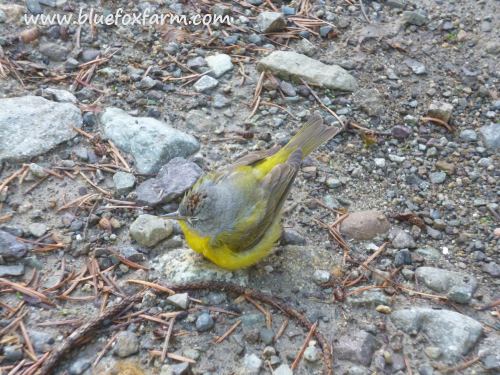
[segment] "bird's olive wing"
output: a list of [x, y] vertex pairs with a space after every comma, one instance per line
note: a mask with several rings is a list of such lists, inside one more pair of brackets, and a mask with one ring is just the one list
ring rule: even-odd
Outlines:
[[235, 168], [241, 166], [249, 166], [255, 164], [255, 163], [273, 155], [280, 150], [281, 146], [275, 146], [267, 150], [258, 151], [252, 152], [244, 156], [237, 160], [232, 164], [231, 163], [230, 168]]
[[263, 180], [259, 189], [259, 197], [257, 201], [253, 206], [251, 211], [242, 213], [235, 223], [233, 230], [220, 233], [215, 239], [214, 245], [218, 242], [222, 243], [230, 247], [234, 251], [244, 251], [251, 248], [260, 241], [280, 211], [288, 192], [300, 166], [302, 152], [298, 149], [290, 157], [286, 163], [280, 164], [273, 168]]

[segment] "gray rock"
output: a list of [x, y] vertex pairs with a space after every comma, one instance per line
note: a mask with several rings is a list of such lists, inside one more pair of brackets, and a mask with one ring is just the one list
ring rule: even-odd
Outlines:
[[59, 102], [65, 102], [75, 104], [77, 104], [78, 100], [77, 99], [71, 92], [64, 90], [53, 88], [47, 88], [42, 90], [43, 95], [48, 95], [52, 96], [54, 101]]
[[276, 375], [293, 375], [293, 372], [287, 364], [282, 364], [274, 370], [273, 374]]
[[82, 124], [82, 119], [80, 111], [77, 107], [69, 103], [59, 103], [35, 96], [25, 96], [4, 99], [0, 99], [0, 161], [23, 161], [46, 152], [77, 135], [73, 127], [79, 128]]
[[498, 373], [500, 370], [500, 334], [494, 331], [489, 333], [487, 338], [483, 340], [479, 347], [478, 354], [485, 369], [493, 373]]
[[214, 78], [208, 75], [204, 75], [199, 79], [195, 82], [194, 87], [195, 91], [200, 92], [205, 92], [213, 89], [217, 86], [219, 82]]
[[406, 5], [407, 1], [405, 0], [386, 0], [385, 3], [386, 6], [393, 8], [404, 9]]
[[335, 90], [348, 91], [355, 91], [357, 87], [356, 79], [341, 67], [337, 65], [327, 65], [301, 54], [291, 51], [275, 51], [259, 61], [257, 68], [260, 70], [269, 70], [281, 78], [287, 80], [293, 80], [298, 82], [302, 79], [306, 82]]
[[38, 0], [40, 4], [46, 5], [52, 7], [60, 7], [65, 4], [66, 4], [67, 0]]
[[404, 139], [408, 138], [411, 134], [411, 130], [409, 127], [401, 125], [396, 125], [391, 129], [391, 133], [394, 138], [400, 139]]
[[383, 113], [385, 108], [384, 103], [384, 99], [378, 90], [374, 88], [372, 89], [368, 89], [362, 88], [355, 92], [354, 97], [355, 103], [358, 103], [360, 107], [364, 112], [370, 116], [378, 116]]
[[348, 297], [348, 302], [354, 306], [360, 306], [372, 308], [381, 305], [386, 305], [390, 304], [390, 300], [384, 293], [379, 290], [368, 290]]
[[494, 150], [498, 150], [500, 147], [500, 123], [493, 123], [486, 126], [481, 127], [479, 130], [481, 134], [484, 143], [487, 148]]
[[310, 343], [304, 352], [304, 359], [308, 362], [313, 363], [318, 362], [321, 358], [321, 351], [316, 345], [312, 345]]
[[139, 352], [139, 341], [137, 336], [135, 333], [128, 331], [123, 331], [117, 334], [114, 350], [114, 353], [121, 358], [125, 358]]
[[286, 81], [281, 81], [279, 85], [279, 86], [281, 90], [285, 95], [286, 96], [290, 97], [294, 97], [298, 94], [297, 93], [295, 89], [292, 84]]
[[153, 207], [170, 202], [183, 195], [198, 179], [202, 173], [201, 168], [196, 164], [179, 157], [171, 160], [161, 168], [157, 176], [141, 183], [136, 189], [137, 198], [136, 199], [138, 203]]
[[347, 236], [359, 240], [369, 240], [380, 234], [386, 233], [389, 229], [390, 225], [385, 215], [381, 211], [371, 210], [366, 211], [361, 211], [350, 213], [348, 217], [341, 223], [341, 232]]
[[454, 362], [458, 361], [472, 349], [478, 340], [482, 333], [482, 325], [475, 320], [467, 316], [448, 310], [435, 310], [428, 308], [413, 308], [396, 311], [391, 314], [391, 320], [396, 327], [408, 333], [423, 332], [432, 344], [440, 348], [442, 352], [442, 358], [447, 361]]
[[346, 374], [349, 375], [368, 375], [372, 373], [366, 368], [362, 366], [351, 365], [350, 364]]
[[188, 293], [179, 293], [172, 295], [167, 298], [167, 302], [168, 302], [184, 310], [188, 308], [189, 304], [189, 297]]
[[240, 372], [237, 373], [240, 375], [258, 375], [262, 366], [263, 362], [258, 356], [252, 353], [253, 354], [246, 354], [243, 361], [243, 367], [242, 367]]
[[226, 54], [215, 54], [217, 55], [207, 56], [205, 59], [208, 66], [211, 70], [211, 74], [218, 78], [227, 72], [233, 69], [233, 65], [231, 61], [231, 57]]
[[403, 22], [410, 25], [421, 26], [425, 25], [428, 21], [427, 17], [421, 13], [417, 11], [404, 11], [402, 15]]
[[334, 189], [339, 188], [341, 185], [342, 187], [342, 181], [339, 179], [331, 177], [330, 177], [326, 180], [326, 184], [329, 188]]
[[10, 260], [22, 258], [27, 252], [28, 248], [25, 243], [20, 241], [13, 235], [5, 231], [0, 230], [0, 256], [7, 260]]
[[189, 372], [190, 363], [186, 362], [181, 362], [183, 363], [174, 364], [170, 365], [170, 367], [172, 371], [172, 375], [187, 375]]
[[192, 69], [196, 69], [207, 65], [207, 64], [206, 60], [202, 57], [201, 56], [197, 56], [188, 60], [186, 63], [187, 66]]
[[60, 62], [65, 61], [69, 53], [69, 49], [63, 45], [59, 43], [46, 42], [39, 45], [39, 49], [40, 53], [50, 59], [50, 60]]
[[38, 237], [36, 238], [43, 236], [47, 231], [47, 226], [43, 223], [33, 223], [28, 226], [28, 232], [35, 237]]
[[478, 286], [476, 279], [464, 273], [454, 272], [442, 269], [431, 267], [419, 267], [416, 271], [415, 275], [417, 280], [424, 283], [429, 288], [440, 293], [446, 293], [449, 299], [455, 302], [462, 303], [468, 303], [472, 297]]
[[119, 195], [124, 195], [131, 191], [135, 185], [136, 179], [132, 173], [128, 173], [123, 171], [117, 171], [113, 176], [113, 180], [116, 192]]
[[11, 276], [20, 276], [24, 274], [24, 267], [23, 263], [18, 265], [0, 265], [0, 277]]
[[306, 240], [303, 235], [296, 231], [297, 230], [289, 229], [284, 229], [282, 233], [281, 239], [281, 243], [284, 245], [306, 245]]
[[438, 250], [431, 247], [427, 247], [423, 248], [418, 248], [415, 252], [422, 257], [427, 260], [439, 260], [441, 257], [441, 252]]
[[428, 111], [428, 116], [439, 119], [447, 123], [448, 123], [451, 117], [453, 109], [453, 105], [449, 103], [437, 101], [433, 101], [430, 105]]
[[410, 251], [407, 249], [401, 249], [401, 250], [397, 252], [394, 258], [394, 265], [398, 267], [404, 265], [411, 265], [412, 263], [412, 257]]
[[5, 12], [1, 9], [0, 10], [0, 23], [5, 23], [7, 20], [7, 16]]
[[124, 111], [118, 108], [107, 108], [101, 116], [101, 125], [105, 137], [111, 139], [119, 148], [133, 156], [135, 160], [136, 167], [139, 173], [157, 173], [160, 167], [175, 157], [186, 157], [193, 154], [199, 150], [199, 142], [192, 136], [173, 128], [162, 122], [153, 118], [143, 117], [135, 117], [131, 116]]
[[256, 20], [259, 31], [263, 33], [269, 33], [282, 31], [286, 26], [286, 21], [283, 14], [278, 12], [260, 12]]
[[366, 366], [370, 364], [374, 351], [380, 346], [377, 342], [374, 335], [365, 331], [354, 331], [340, 337], [337, 343], [334, 344], [334, 351], [336, 354], [336, 358], [340, 360], [346, 360]]
[[437, 171], [439, 172], [433, 172], [429, 174], [429, 178], [432, 184], [442, 184], [446, 179], [446, 173], [441, 171]]
[[405, 249], [417, 247], [416, 246], [415, 242], [412, 236], [407, 232], [401, 229], [397, 228], [396, 228], [389, 233], [389, 238], [390, 238], [392, 242], [392, 246], [397, 249]]
[[31, 340], [34, 348], [37, 353], [43, 353], [51, 350], [55, 342], [55, 338], [53, 334], [45, 331], [41, 331], [30, 329], [29, 334]]
[[196, 320], [196, 323], [195, 323], [197, 331], [202, 332], [208, 331], [209, 330], [213, 328], [215, 324], [214, 320], [208, 312], [204, 312], [200, 314]]
[[329, 281], [330, 279], [330, 274], [328, 271], [322, 270], [315, 270], [313, 274], [313, 279], [316, 284], [323, 284]]
[[310, 57], [314, 55], [318, 49], [318, 47], [313, 43], [307, 39], [303, 38], [298, 42], [296, 46], [296, 50], [297, 52]]
[[385, 158], [374, 158], [374, 162], [375, 166], [382, 169], [386, 167], [386, 162]]
[[231, 103], [231, 101], [223, 95], [219, 94], [215, 94], [213, 97], [213, 101], [212, 103], [213, 107], [218, 109], [223, 108], [227, 106]]
[[474, 130], [470, 129], [465, 129], [461, 131], [459, 136], [461, 140], [462, 140], [466, 142], [476, 142], [477, 140], [477, 134]]
[[500, 267], [497, 263], [493, 262], [488, 262], [490, 263], [486, 263], [482, 266], [482, 270], [487, 273], [491, 276], [495, 278], [500, 278]]
[[416, 60], [412, 59], [408, 59], [404, 60], [404, 62], [413, 72], [414, 73], [418, 75], [422, 75], [426, 73], [426, 68], [424, 64]]
[[173, 230], [173, 226], [171, 222], [156, 216], [146, 214], [142, 214], [130, 225], [130, 235], [139, 245], [147, 247], [152, 247], [162, 240], [170, 236]]
[[160, 255], [158, 259], [159, 263], [159, 269], [161, 269], [167, 280], [172, 283], [200, 282], [203, 281], [223, 281], [236, 283], [244, 286], [248, 284], [248, 270], [228, 271], [220, 268], [207, 260], [192, 250], [183, 248], [170, 250]]
[[16, 362], [22, 359], [23, 357], [23, 350], [22, 345], [7, 345], [3, 347], [3, 356], [6, 362]]
[[90, 359], [86, 358], [78, 358], [70, 365], [69, 370], [69, 374], [72, 375], [78, 375], [82, 374], [90, 367], [92, 363]]

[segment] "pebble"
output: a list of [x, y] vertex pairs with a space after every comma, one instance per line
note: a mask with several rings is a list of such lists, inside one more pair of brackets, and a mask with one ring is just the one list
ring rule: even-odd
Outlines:
[[490, 263], [486, 263], [482, 266], [482, 270], [487, 273], [491, 276], [495, 278], [500, 278], [500, 265], [494, 262], [488, 262]]
[[389, 236], [392, 240], [392, 246], [397, 249], [405, 249], [412, 248], [416, 247], [416, 244], [412, 236], [407, 232], [401, 229], [397, 228], [393, 230], [392, 230]]
[[7, 345], [3, 347], [3, 355], [6, 361], [9, 362], [14, 362], [18, 361], [23, 358], [23, 349], [21, 345]]
[[130, 235], [140, 246], [151, 247], [155, 245], [172, 234], [173, 228], [172, 223], [168, 220], [163, 219], [159, 217], [147, 214], [140, 215], [131, 225], [129, 229]]
[[330, 274], [328, 271], [322, 270], [315, 270], [313, 274], [313, 279], [316, 284], [320, 285], [325, 283], [329, 281], [330, 279]]
[[422, 63], [416, 60], [412, 59], [407, 59], [403, 62], [417, 75], [421, 75], [426, 74], [427, 71], [425, 65]]
[[391, 133], [394, 138], [400, 139], [404, 139], [408, 138], [411, 134], [411, 130], [409, 127], [401, 125], [396, 125], [391, 129]]
[[326, 184], [329, 188], [334, 189], [338, 188], [342, 186], [342, 184], [341, 180], [337, 178], [330, 177], [326, 179]]
[[275, 334], [273, 330], [267, 328], [263, 328], [259, 330], [259, 335], [260, 339], [264, 344], [269, 345], [273, 342]]
[[282, 13], [278, 12], [260, 12], [256, 20], [259, 29], [261, 33], [269, 33], [282, 31], [286, 26], [286, 21]]
[[306, 349], [305, 348], [304, 355], [304, 359], [308, 362], [314, 363], [319, 361], [321, 358], [322, 351], [312, 342], [311, 341]]
[[0, 256], [6, 260], [13, 260], [21, 258], [25, 256], [28, 250], [27, 245], [23, 242], [19, 241], [15, 236], [8, 232], [0, 230]]
[[217, 79], [223, 75], [227, 72], [233, 69], [233, 65], [231, 61], [231, 57], [226, 54], [218, 54], [205, 57], [206, 62], [208, 66], [211, 70], [210, 74], [215, 76]]
[[484, 143], [487, 148], [494, 150], [500, 149], [500, 123], [494, 123], [496, 124], [485, 125], [479, 129], [481, 135]]
[[202, 173], [201, 168], [194, 162], [185, 160], [184, 158], [178, 157], [171, 160], [161, 167], [156, 177], [148, 179], [138, 185], [135, 191], [136, 195], [136, 201], [140, 204], [155, 207], [171, 202], [180, 197], [198, 180]]
[[25, 271], [24, 266], [23, 264], [19, 264], [17, 265], [0, 265], [0, 277], [11, 276], [21, 276], [23, 275]]
[[256, 375], [259, 373], [262, 366], [263, 362], [257, 355], [253, 354], [246, 354], [243, 361], [243, 374], [250, 375]]
[[167, 302], [168, 302], [184, 310], [188, 309], [189, 303], [189, 298], [188, 293], [178, 293], [167, 297]]
[[442, 352], [442, 358], [451, 361], [458, 361], [470, 351], [481, 336], [483, 330], [481, 324], [472, 318], [450, 310], [435, 310], [430, 308], [417, 307], [406, 309], [395, 311], [391, 314], [391, 320], [396, 327], [410, 334], [414, 334], [421, 331], [427, 337], [431, 344], [438, 347]]
[[202, 312], [197, 318], [195, 323], [197, 331], [202, 332], [208, 331], [214, 327], [215, 323], [213, 319], [209, 313], [205, 312]]
[[425, 25], [428, 21], [427, 17], [421, 13], [417, 11], [404, 11], [402, 15], [403, 22], [410, 25], [421, 26]]
[[90, 367], [92, 363], [90, 359], [86, 358], [78, 358], [70, 365], [69, 370], [69, 374], [72, 375], [79, 375], [84, 373]]
[[334, 346], [334, 351], [336, 354], [336, 358], [340, 360], [345, 360], [367, 366], [370, 364], [374, 352], [380, 345], [376, 340], [374, 335], [366, 331], [354, 330], [354, 331], [340, 337], [338, 339]]
[[404, 265], [411, 265], [412, 263], [412, 258], [411, 253], [408, 249], [404, 248], [403, 249], [397, 252], [394, 259], [394, 265], [398, 267]]
[[229, 105], [230, 105], [231, 101], [223, 95], [219, 94], [215, 94], [213, 97], [212, 105], [213, 107], [218, 109], [226, 107]]
[[437, 101], [433, 101], [430, 105], [427, 114], [428, 116], [439, 119], [447, 123], [448, 123], [451, 117], [453, 109], [454, 108], [452, 104], [445, 102]]
[[137, 336], [135, 333], [128, 331], [122, 331], [117, 335], [115, 343], [114, 352], [116, 355], [122, 358], [125, 358], [132, 355], [137, 353], [139, 350], [139, 341]]
[[434, 172], [430, 173], [429, 178], [432, 184], [442, 184], [446, 179], [446, 173], [441, 171], [437, 172]]
[[113, 179], [114, 185], [116, 192], [119, 196], [124, 195], [130, 192], [133, 188], [135, 184], [136, 180], [135, 176], [131, 173], [129, 173], [122, 171], [118, 171], [113, 175]]
[[287, 364], [282, 364], [274, 370], [273, 374], [276, 375], [293, 375], [293, 372]]
[[386, 167], [386, 162], [385, 158], [374, 158], [374, 163], [376, 167], [383, 169]]
[[348, 217], [341, 222], [341, 232], [347, 236], [359, 240], [369, 240], [380, 234], [386, 233], [389, 229], [390, 225], [384, 213], [380, 211], [369, 210], [367, 211], [361, 211], [350, 213]]
[[40, 53], [48, 58], [53, 61], [60, 62], [65, 61], [69, 52], [68, 48], [66, 48], [63, 44], [48, 42], [44, 43], [41, 43], [38, 48]]
[[213, 89], [218, 86], [219, 82], [214, 78], [208, 75], [204, 75], [199, 79], [195, 82], [194, 87], [195, 91], [204, 93]]
[[376, 311], [383, 314], [389, 314], [393, 311], [392, 310], [389, 306], [385, 305], [379, 305], [376, 307]]
[[297, 245], [301, 246], [306, 245], [306, 240], [304, 236], [297, 231], [293, 229], [291, 229], [287, 228], [283, 230], [281, 238], [281, 244], [286, 245]]
[[46, 225], [42, 223], [33, 223], [28, 226], [28, 230], [30, 234], [37, 238], [41, 237], [46, 233], [48, 229]]

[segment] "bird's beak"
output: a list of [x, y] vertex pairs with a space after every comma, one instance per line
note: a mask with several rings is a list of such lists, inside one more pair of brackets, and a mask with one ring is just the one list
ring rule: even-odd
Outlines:
[[174, 212], [162, 215], [161, 216], [169, 219], [176, 220], [188, 220], [189, 218], [185, 216], [183, 216], [178, 212], [180, 211], [176, 211]]

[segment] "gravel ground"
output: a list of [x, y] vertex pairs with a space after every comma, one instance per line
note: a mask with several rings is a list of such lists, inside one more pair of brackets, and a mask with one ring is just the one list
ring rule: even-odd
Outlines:
[[[148, 2], [31, 0], [0, 2], [0, 334], [0, 374], [19, 366], [16, 374], [28, 374], [34, 360], [42, 363], [76, 328], [142, 288], [136, 280], [166, 285], [199, 281], [224, 281], [265, 292], [293, 307], [313, 323], [333, 347], [333, 372], [344, 374], [395, 373], [443, 374], [448, 373], [483, 374], [500, 372], [499, 304], [500, 246], [499, 169], [500, 131], [498, 1], [339, 1], [182, 1], [158, 0]], [[151, 292], [65, 357], [51, 374], [290, 374], [302, 345], [305, 351], [293, 374], [314, 374], [326, 371], [318, 340], [305, 341], [308, 331], [277, 309], [233, 293], [212, 289], [172, 295]], [[158, 216], [175, 210], [182, 196], [202, 173], [227, 165], [247, 152], [285, 143], [314, 111], [328, 124], [348, 129], [306, 158], [285, 205], [284, 234], [274, 253], [250, 269], [233, 272], [223, 271], [189, 250], [177, 224]], [[227, 14], [233, 17], [232, 25], [188, 26], [131, 25], [27, 26], [22, 14], [88, 14], [92, 6], [97, 14], [113, 14], [120, 7], [127, 13]], [[219, 344], [215, 341], [235, 325], [234, 331]]]

